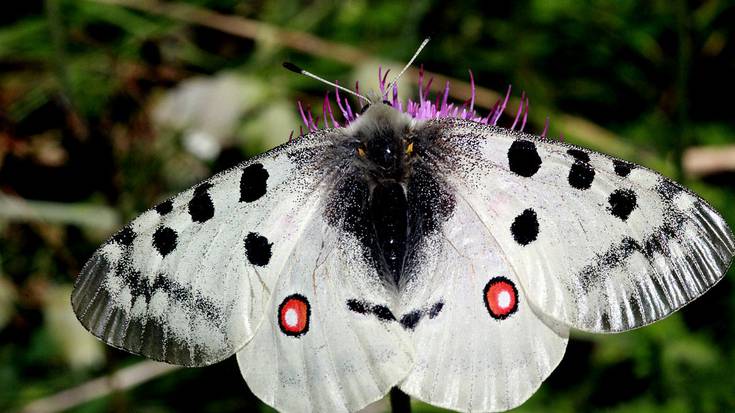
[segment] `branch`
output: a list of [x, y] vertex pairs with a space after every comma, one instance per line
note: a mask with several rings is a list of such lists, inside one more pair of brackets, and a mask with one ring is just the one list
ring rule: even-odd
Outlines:
[[89, 204], [68, 204], [42, 201], [28, 200], [15, 196], [8, 195], [0, 192], [0, 220], [21, 221], [37, 221], [79, 225], [109, 232], [120, 226], [120, 216], [114, 209], [105, 206]]
[[735, 172], [735, 145], [727, 146], [697, 147], [691, 147], [685, 150], [683, 154], [683, 168], [686, 175], [697, 178], [718, 173], [727, 172]]
[[187, 4], [152, 1], [124, 0], [90, 0], [99, 3], [121, 6], [175, 19], [188, 23], [207, 27], [239, 37], [273, 43], [316, 56], [332, 59], [348, 65], [355, 65], [371, 59], [371, 55], [355, 47], [325, 40], [305, 32], [288, 30], [266, 23], [237, 16], [225, 15]]
[[119, 370], [112, 374], [94, 379], [76, 387], [62, 391], [51, 396], [31, 402], [22, 409], [19, 413], [47, 413], [60, 412], [77, 406], [95, 399], [107, 396], [113, 393], [126, 390], [145, 382], [161, 376], [180, 368], [181, 367], [152, 361], [144, 361]]

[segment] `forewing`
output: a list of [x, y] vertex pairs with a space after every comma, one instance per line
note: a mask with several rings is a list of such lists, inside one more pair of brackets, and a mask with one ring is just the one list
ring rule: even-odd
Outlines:
[[702, 199], [668, 179], [646, 168], [559, 142], [465, 121], [443, 121], [428, 126], [437, 137], [437, 146], [447, 154], [435, 161], [477, 213], [496, 241], [531, 301], [545, 313], [576, 328], [598, 332], [626, 330], [647, 324], [666, 316], [705, 292], [724, 275], [732, 259], [735, 246], [732, 232], [719, 214]]
[[400, 322], [411, 334], [416, 353], [414, 368], [399, 387], [408, 394], [435, 405], [461, 411], [504, 411], [519, 405], [529, 398], [558, 364], [565, 352], [569, 328], [539, 314], [528, 301], [517, 277], [502, 254], [498, 245], [471, 206], [458, 197], [452, 216], [437, 234], [428, 239], [417, 265], [418, 271], [409, 283], [405, 292]]
[[311, 157], [318, 160], [332, 138], [329, 133], [318, 133], [292, 142], [220, 174], [145, 212], [117, 233], [92, 255], [77, 279], [72, 296], [72, 306], [82, 324], [96, 336], [112, 346], [161, 361], [188, 366], [211, 364], [232, 355], [253, 336], [288, 257], [292, 254], [300, 234], [319, 200], [319, 184], [323, 177], [315, 173], [305, 173], [300, 164]]
[[361, 247], [354, 236], [341, 235], [318, 217], [310, 225], [299, 242], [300, 250], [289, 258], [284, 268], [288, 276], [281, 277], [276, 286], [262, 326], [253, 339], [237, 355], [241, 371], [251, 390], [262, 400], [280, 411], [289, 412], [333, 412], [356, 411], [381, 398], [409, 372], [412, 361], [412, 349], [406, 333], [388, 311], [391, 296], [373, 269], [365, 261]]

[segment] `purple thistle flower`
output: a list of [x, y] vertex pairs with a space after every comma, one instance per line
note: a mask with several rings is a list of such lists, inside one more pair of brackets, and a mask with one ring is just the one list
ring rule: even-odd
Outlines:
[[[378, 67], [378, 87], [380, 94], [384, 101], [398, 111], [406, 114], [417, 120], [425, 120], [441, 118], [457, 118], [469, 120], [488, 125], [496, 126], [508, 104], [512, 89], [509, 85], [505, 96], [497, 101], [486, 115], [482, 116], [475, 109], [476, 88], [473, 71], [469, 70], [471, 97], [461, 105], [449, 102], [450, 82], [446, 82], [441, 94], [437, 94], [432, 100], [430, 96], [430, 89], [434, 78], [429, 78], [424, 86], [424, 72], [423, 65], [419, 67], [418, 86], [418, 100], [407, 99], [405, 103], [398, 99], [398, 85], [393, 85], [389, 91], [387, 79], [390, 70], [383, 71], [382, 66]], [[342, 125], [335, 118], [328, 91], [325, 95], [322, 107], [322, 117], [324, 121], [324, 128], [330, 127], [329, 118], [332, 122], [332, 127], [346, 127], [359, 117], [359, 111], [355, 111], [347, 97], [342, 97], [336, 87], [335, 92], [335, 100], [343, 119]], [[526, 93], [522, 92], [519, 105], [510, 129], [514, 130], [518, 125], [520, 131], [524, 130], [527, 123], [530, 101]], [[304, 109], [302, 103], [298, 100], [298, 109], [308, 133], [321, 129], [319, 124], [320, 118], [312, 115], [310, 108]], [[549, 129], [549, 118], [547, 117], [541, 137], [546, 137]], [[359, 82], [355, 83], [355, 91], [359, 94]]]
[[[526, 99], [525, 92], [522, 92], [521, 96], [521, 100], [515, 117], [512, 125], [510, 129], [514, 130], [521, 115], [523, 110], [525, 99]], [[525, 125], [525, 120], [524, 123]]]

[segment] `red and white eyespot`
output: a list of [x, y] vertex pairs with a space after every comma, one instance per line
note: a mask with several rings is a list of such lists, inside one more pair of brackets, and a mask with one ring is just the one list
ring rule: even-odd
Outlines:
[[518, 307], [518, 291], [514, 283], [507, 278], [502, 276], [493, 278], [488, 282], [484, 289], [483, 299], [489, 314], [495, 319], [502, 320], [507, 318], [517, 311]]
[[311, 310], [307, 298], [299, 294], [294, 294], [285, 298], [280, 305], [278, 311], [278, 321], [281, 331], [288, 336], [298, 337], [308, 332]]

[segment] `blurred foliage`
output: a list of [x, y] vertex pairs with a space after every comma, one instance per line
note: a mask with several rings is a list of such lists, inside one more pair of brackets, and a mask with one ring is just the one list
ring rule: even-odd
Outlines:
[[[281, 60], [291, 60], [330, 79], [352, 80], [352, 67], [284, 49], [269, 41], [253, 41], [168, 18], [87, 0], [4, 2], [0, 16], [0, 185], [2, 192], [31, 200], [116, 208], [123, 222], [161, 199], [288, 138], [288, 130], [299, 130], [295, 99], [320, 107], [324, 86], [280, 69]], [[732, 1], [530, 0], [503, 2], [419, 0], [412, 2], [352, 0], [348, 2], [272, 0], [267, 1], [201, 0], [188, 2], [221, 13], [247, 17], [359, 47], [389, 61], [406, 60], [425, 35], [435, 39], [419, 59], [429, 70], [464, 79], [471, 67], [479, 84], [501, 91], [508, 83], [530, 94], [532, 106], [549, 108], [550, 113], [534, 113], [532, 129], [540, 132], [544, 118], [560, 113], [569, 113], [591, 120], [622, 136], [623, 143], [679, 166], [681, 151], [691, 145], [735, 144], [735, 123], [729, 98], [735, 95], [735, 41], [735, 5]], [[716, 412], [735, 409], [735, 297], [732, 273], [702, 298], [670, 318], [649, 327], [618, 335], [576, 335], [558, 369], [519, 411]], [[7, 411], [127, 365], [139, 359], [89, 340], [92, 335], [73, 329], [69, 305], [59, 304], [84, 262], [110, 230], [38, 218], [21, 221], [0, 215], [0, 411]], [[74, 412], [131, 411], [148, 412], [193, 411], [225, 412], [264, 407], [247, 391], [233, 359], [207, 368], [181, 370], [131, 390], [79, 406]], [[735, 178], [732, 171], [684, 182], [708, 198], [735, 227]], [[214, 93], [212, 87], [226, 77], [242, 95]], [[439, 411], [416, 402], [415, 411]], [[175, 106], [166, 113], [163, 101]], [[212, 118], [226, 111], [227, 119]], [[371, 86], [375, 79], [359, 79]]]

